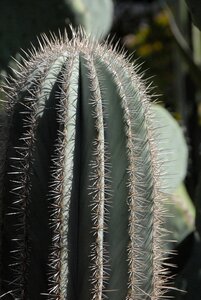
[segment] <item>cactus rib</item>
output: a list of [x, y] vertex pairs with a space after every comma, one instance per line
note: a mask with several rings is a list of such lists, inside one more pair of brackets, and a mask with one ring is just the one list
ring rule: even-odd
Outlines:
[[91, 267], [93, 271], [92, 277], [94, 287], [93, 288], [93, 299], [101, 300], [103, 296], [104, 282], [104, 276], [105, 278], [104, 269], [104, 242], [105, 220], [105, 153], [105, 144], [104, 121], [104, 116], [101, 92], [100, 91], [100, 87], [93, 60], [93, 57], [88, 57], [84, 56], [86, 57], [88, 73], [91, 85], [91, 102], [94, 107], [95, 128], [97, 136], [95, 142], [94, 140], [95, 151], [94, 155], [95, 159], [94, 166], [95, 166], [93, 175], [94, 181], [94, 189], [92, 211], [93, 211], [92, 216], [94, 224], [94, 232], [96, 239], [94, 246], [92, 246], [92, 265]]
[[73, 160], [72, 153], [74, 152], [75, 142], [76, 105], [78, 94], [77, 88], [78, 84], [78, 60], [75, 55], [66, 62], [64, 69], [69, 71], [69, 73], [65, 72], [61, 79], [61, 93], [57, 109], [57, 116], [59, 124], [58, 136], [55, 148], [55, 152], [52, 159], [52, 169], [49, 198], [49, 202], [53, 204], [50, 209], [51, 213], [51, 220], [50, 224], [53, 228], [53, 233], [54, 237], [50, 257], [50, 266], [52, 270], [49, 282], [50, 287], [49, 294], [53, 299], [57, 298], [66, 299], [67, 295], [66, 285], [68, 284], [68, 267], [67, 263], [68, 259], [68, 245], [67, 236], [68, 232], [69, 206], [71, 194], [71, 186], [73, 167]]

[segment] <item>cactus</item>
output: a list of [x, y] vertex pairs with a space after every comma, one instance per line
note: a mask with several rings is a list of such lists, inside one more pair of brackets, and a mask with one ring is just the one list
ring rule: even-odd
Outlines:
[[16, 79], [12, 79], [4, 89], [8, 96], [7, 102], [8, 116], [8, 135], [3, 182], [4, 187], [3, 200], [3, 216], [1, 272], [1, 298], [11, 297], [15, 299], [84, 299], [139, 300], [149, 299], [154, 300], [162, 299], [166, 293], [168, 278], [164, 260], [167, 254], [163, 247], [165, 231], [163, 226], [165, 210], [163, 205], [164, 196], [161, 185], [159, 150], [155, 142], [158, 132], [153, 120], [149, 95], [143, 81], [137, 73], [138, 69], [128, 61], [123, 53], [117, 53], [111, 45], [99, 44], [87, 37], [80, 29], [70, 41], [67, 37], [58, 39], [53, 37], [50, 42], [44, 35], [39, 54], [34, 49], [31, 55], [20, 64]]

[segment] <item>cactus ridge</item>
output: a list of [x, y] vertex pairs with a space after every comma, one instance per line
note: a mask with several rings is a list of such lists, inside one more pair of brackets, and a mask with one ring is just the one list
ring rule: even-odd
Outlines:
[[[12, 262], [8, 265], [13, 275], [13, 279], [11, 283], [14, 288], [15, 297], [23, 298], [26, 297], [26, 292], [24, 288], [27, 277], [23, 275], [27, 273], [26, 267], [27, 269], [29, 258], [29, 243], [28, 224], [29, 212], [28, 208], [30, 199], [31, 181], [30, 176], [32, 172], [33, 162], [33, 156], [36, 134], [37, 122], [38, 116], [41, 112], [40, 98], [42, 82], [45, 82], [47, 71], [42, 67], [37, 73], [33, 81], [29, 80], [29, 74], [24, 75], [22, 72], [21, 81], [17, 82], [16, 91], [13, 89], [13, 94], [10, 102], [8, 103], [9, 107], [9, 115], [13, 114], [12, 119], [12, 125], [10, 131], [10, 142], [12, 138], [12, 146], [8, 150], [8, 170], [7, 174], [8, 178], [9, 191], [13, 198], [11, 203], [9, 203], [9, 211], [7, 215], [11, 220], [11, 224], [15, 226], [15, 231], [11, 231], [11, 235], [10, 239], [13, 245], [10, 252], [12, 253]], [[23, 115], [19, 124], [18, 122], [18, 112]], [[15, 126], [18, 126], [18, 135], [15, 136]], [[16, 97], [18, 100], [14, 111], [14, 103]], [[33, 66], [33, 74], [34, 72], [35, 66]], [[18, 89], [20, 85], [19, 93], [17, 93]]]
[[[60, 289], [62, 299], [66, 299], [67, 296], [65, 287], [68, 282], [68, 267], [67, 263], [68, 257], [68, 242], [67, 238], [68, 230], [69, 208], [71, 193], [71, 184], [73, 177], [73, 155], [75, 144], [76, 108], [77, 89], [73, 87], [78, 87], [78, 59], [72, 56], [62, 69], [66, 70], [70, 70], [69, 73], [64, 71], [59, 80], [61, 85], [58, 97], [59, 102], [56, 109], [57, 111], [57, 120], [59, 124], [58, 136], [55, 147], [55, 151], [52, 160], [52, 167], [49, 198], [48, 201], [53, 204], [50, 210], [50, 225], [53, 229], [53, 233], [54, 237], [50, 257], [50, 261], [51, 275], [49, 279], [49, 285], [50, 287], [49, 294], [59, 298]], [[77, 76], [74, 78], [72, 75], [74, 70]], [[58, 252], [58, 245], [61, 250]]]
[[28, 212], [27, 208], [30, 195], [30, 178], [32, 155], [35, 135], [34, 134], [36, 123], [36, 109], [37, 104], [35, 100], [36, 99], [36, 95], [39, 91], [35, 87], [40, 87], [39, 84], [33, 87], [31, 85], [28, 90], [24, 90], [18, 97], [23, 100], [18, 103], [18, 108], [16, 108], [23, 116], [19, 129], [21, 136], [15, 137], [11, 127], [10, 133], [11, 137], [13, 134], [13, 147], [9, 156], [9, 166], [7, 175], [9, 179], [10, 194], [12, 194], [13, 201], [10, 204], [10, 212], [6, 213], [11, 218], [11, 222], [15, 222], [12, 218], [16, 218], [16, 227], [17, 237], [14, 231], [11, 240], [15, 245], [11, 251], [13, 258], [13, 262], [9, 265], [12, 270], [14, 279], [12, 283], [17, 297], [23, 298], [25, 292], [23, 288], [25, 284], [26, 279], [24, 275], [27, 273], [28, 247], [28, 241], [27, 224]]
[[[39, 54], [34, 48], [20, 66], [16, 81], [4, 88], [8, 95], [9, 135], [6, 157], [6, 167], [4, 201], [4, 215], [5, 231], [2, 246], [3, 265], [2, 296], [8, 292], [17, 299], [35, 299], [41, 295], [51, 299], [90, 299], [99, 300], [107, 298], [111, 299], [142, 300], [148, 299], [155, 300], [164, 298], [167, 288], [167, 271], [162, 265], [168, 253], [163, 248], [166, 233], [163, 226], [165, 212], [164, 203], [164, 194], [160, 192], [160, 164], [155, 138], [159, 131], [154, 124], [150, 106], [150, 97], [143, 81], [137, 73], [137, 67], [129, 62], [123, 53], [118, 53], [108, 44], [99, 44], [86, 36], [81, 28], [77, 33], [73, 32], [73, 37], [70, 41], [66, 35], [58, 39], [53, 36], [51, 42], [43, 34]], [[34, 276], [40, 272], [34, 289]]]
[[[107, 252], [106, 248], [105, 235], [107, 214], [107, 202], [108, 204], [107, 189], [110, 191], [110, 188], [106, 188], [106, 185], [110, 177], [107, 175], [106, 162], [108, 156], [105, 133], [104, 106], [99, 82], [93, 56], [89, 55], [85, 55], [85, 59], [87, 63], [88, 75], [91, 85], [90, 84], [91, 94], [91, 103], [94, 108], [94, 114], [96, 134], [96, 138], [94, 142], [94, 156], [95, 160], [93, 164], [94, 171], [92, 175], [94, 188], [92, 208], [92, 217], [94, 225], [94, 234], [96, 238], [94, 245], [92, 245], [92, 266], [91, 264], [92, 273], [91, 277], [93, 281], [93, 299], [103, 299], [103, 293], [108, 276], [106, 268], [108, 268]], [[107, 168], [111, 168], [109, 164]]]
[[[124, 119], [126, 124], [127, 146], [129, 161], [129, 203], [130, 217], [129, 227], [130, 241], [128, 249], [130, 263], [129, 276], [129, 292], [127, 296], [128, 299], [140, 299], [147, 296], [157, 299], [159, 299], [165, 278], [160, 279], [163, 272], [160, 261], [164, 259], [164, 251], [162, 247], [162, 240], [164, 232], [161, 228], [163, 218], [166, 214], [161, 197], [159, 181], [160, 171], [160, 162], [157, 163], [157, 150], [154, 141], [154, 135], [159, 133], [156, 127], [154, 128], [150, 107], [150, 100], [145, 88], [142, 83], [133, 71], [135, 69], [119, 56], [115, 58], [115, 54], [105, 52], [105, 56], [101, 57], [107, 67], [112, 74], [122, 98], [122, 108], [124, 112]], [[143, 280], [147, 281], [145, 275], [147, 270], [149, 273], [152, 269], [152, 281], [150, 281], [152, 286], [148, 286], [144, 289], [141, 288]], [[121, 70], [122, 66], [126, 69], [131, 79], [123, 77]], [[145, 166], [145, 170], [142, 174], [142, 165], [146, 162], [142, 162], [143, 150], [147, 159]], [[150, 260], [149, 256], [145, 261], [146, 254], [149, 247], [153, 256]], [[137, 103], [133, 101], [133, 94], [140, 101]], [[153, 232], [147, 233], [147, 227], [153, 230]], [[153, 216], [153, 220], [150, 211], [154, 211]], [[140, 110], [144, 110], [141, 117]], [[147, 191], [143, 187], [147, 184]], [[150, 218], [150, 225], [146, 224]], [[149, 201], [151, 196], [154, 202]], [[145, 222], [143, 226], [142, 222], [142, 218]], [[135, 82], [135, 87], [131, 83]], [[138, 143], [136, 148], [136, 139]], [[149, 240], [152, 235], [152, 241]], [[144, 292], [149, 289], [149, 292]], [[136, 85], [138, 89], [136, 92]]]

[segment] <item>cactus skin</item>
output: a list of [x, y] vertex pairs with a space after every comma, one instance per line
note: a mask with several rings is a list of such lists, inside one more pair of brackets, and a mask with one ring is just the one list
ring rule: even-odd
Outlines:
[[43, 37], [43, 45], [39, 53], [33, 52], [29, 58], [25, 59], [15, 80], [4, 88], [8, 95], [8, 112], [9, 136], [6, 155], [3, 202], [2, 263], [2, 298], [11, 295], [15, 299], [86, 299], [137, 300], [155, 300], [163, 298], [167, 288], [167, 279], [166, 270], [162, 265], [167, 254], [163, 248], [164, 230], [162, 225], [164, 218], [163, 195], [160, 191], [160, 162], [154, 141], [158, 132], [153, 123], [150, 107], [150, 98], [136, 68], [127, 61], [123, 54], [119, 54], [109, 45], [102, 45], [90, 40], [81, 30], [70, 40], [66, 37], [50, 41]]

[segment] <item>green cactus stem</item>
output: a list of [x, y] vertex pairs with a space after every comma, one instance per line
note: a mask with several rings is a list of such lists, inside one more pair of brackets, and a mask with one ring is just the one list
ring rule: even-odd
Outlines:
[[96, 43], [80, 30], [70, 39], [64, 38], [48, 40], [43, 35], [40, 52], [32, 51], [19, 67], [16, 77], [4, 89], [7, 94], [8, 124], [9, 137], [7, 142], [3, 182], [4, 186], [3, 199], [1, 278], [2, 289], [0, 298], [9, 297], [16, 299], [99, 300], [107, 298], [113, 300], [156, 300], [164, 298], [167, 288], [167, 271], [165, 265], [166, 252], [164, 248], [165, 231], [163, 226], [165, 212], [161, 182], [160, 166], [163, 159], [156, 141], [158, 133], [150, 105], [150, 97], [136, 66], [131, 64], [122, 53], [118, 54], [110, 45]]

